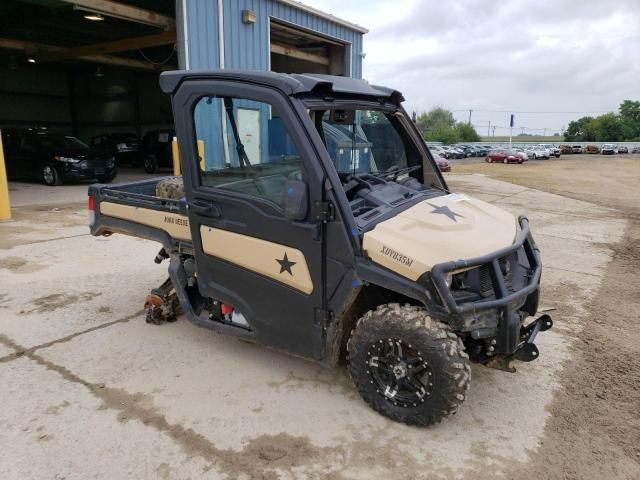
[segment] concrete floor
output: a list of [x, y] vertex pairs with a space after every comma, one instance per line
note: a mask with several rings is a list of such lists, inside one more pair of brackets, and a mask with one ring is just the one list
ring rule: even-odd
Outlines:
[[[53, 188], [48, 188], [37, 182], [22, 182], [12, 181], [9, 185], [10, 200], [12, 207], [20, 207], [38, 205], [50, 205], [74, 203], [84, 203], [87, 199], [87, 192], [88, 182], [81, 183], [65, 184], [61, 186]], [[172, 175], [171, 171], [161, 172], [156, 175], [150, 175], [139, 169], [127, 168], [120, 167], [113, 184], [123, 183], [147, 179], [156, 176]]]
[[458, 414], [434, 428], [420, 429], [391, 422], [369, 409], [357, 394], [344, 369], [328, 369], [194, 327], [185, 320], [160, 326], [145, 325], [141, 307], [146, 293], [165, 278], [166, 266], [152, 263], [158, 244], [117, 235], [107, 238], [91, 238], [82, 224], [84, 213], [76, 208], [17, 208], [17, 222], [0, 224], [0, 237], [11, 238], [11, 246], [0, 250], [0, 479], [47, 478], [349, 478], [478, 478], [495, 478], [514, 460], [522, 461], [543, 442], [543, 430], [563, 362], [569, 360], [569, 347], [586, 316], [585, 305], [600, 285], [614, 243], [621, 237], [626, 223], [611, 209], [475, 175], [448, 175], [451, 188], [491, 202], [517, 214], [527, 212], [544, 259], [542, 308], [561, 307], [565, 315], [557, 320], [554, 329], [539, 336], [540, 360], [519, 366], [516, 375], [474, 366], [471, 392]]

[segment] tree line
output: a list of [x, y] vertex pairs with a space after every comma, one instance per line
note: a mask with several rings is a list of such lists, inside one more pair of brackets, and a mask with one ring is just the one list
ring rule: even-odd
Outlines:
[[599, 142], [640, 141], [640, 101], [625, 100], [620, 105], [617, 113], [610, 112], [596, 117], [586, 116], [570, 122], [567, 129], [564, 134], [565, 141], [594, 141]]
[[426, 141], [436, 141], [445, 144], [453, 144], [461, 142], [479, 142], [481, 139], [473, 126], [467, 123], [461, 122], [456, 122], [452, 112], [446, 109], [438, 107], [433, 109], [427, 113], [423, 113], [416, 118], [416, 124]]

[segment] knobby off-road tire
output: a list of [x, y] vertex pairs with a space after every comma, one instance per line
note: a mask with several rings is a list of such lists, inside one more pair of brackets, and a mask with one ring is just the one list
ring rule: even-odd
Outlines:
[[[351, 377], [364, 400], [376, 411], [394, 420], [411, 425], [429, 426], [456, 412], [464, 400], [470, 383], [471, 373], [468, 356], [461, 341], [448, 326], [431, 318], [423, 308], [407, 305], [387, 304], [367, 313], [359, 319], [348, 341], [348, 369]], [[398, 379], [398, 374], [402, 375], [402, 365], [406, 365], [406, 371], [416, 373], [410, 381], [407, 375]], [[402, 353], [408, 362], [397, 361], [400, 357], [397, 353]], [[389, 385], [396, 381], [396, 387], [385, 388], [385, 380]], [[389, 358], [395, 358], [390, 366]]]

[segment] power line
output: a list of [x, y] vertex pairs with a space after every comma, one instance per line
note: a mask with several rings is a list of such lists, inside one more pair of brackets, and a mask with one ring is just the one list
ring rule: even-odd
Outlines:
[[[489, 110], [473, 109], [474, 112], [498, 113], [529, 114], [596, 114], [609, 113], [612, 111], [546, 111], [526, 111], [504, 110]], [[450, 110], [453, 112], [469, 112], [469, 109], [461, 109], [459, 110]]]

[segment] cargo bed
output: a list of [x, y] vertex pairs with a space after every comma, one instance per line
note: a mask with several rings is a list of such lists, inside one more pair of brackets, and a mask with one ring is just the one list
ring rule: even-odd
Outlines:
[[91, 234], [95, 236], [107, 236], [113, 233], [119, 233], [160, 242], [168, 250], [182, 249], [190, 247], [191, 237], [188, 218], [186, 214], [186, 203], [182, 200], [163, 198], [156, 196], [156, 185], [163, 177], [153, 179], [114, 185], [95, 184], [89, 187], [90, 207], [94, 213], [90, 223]]

